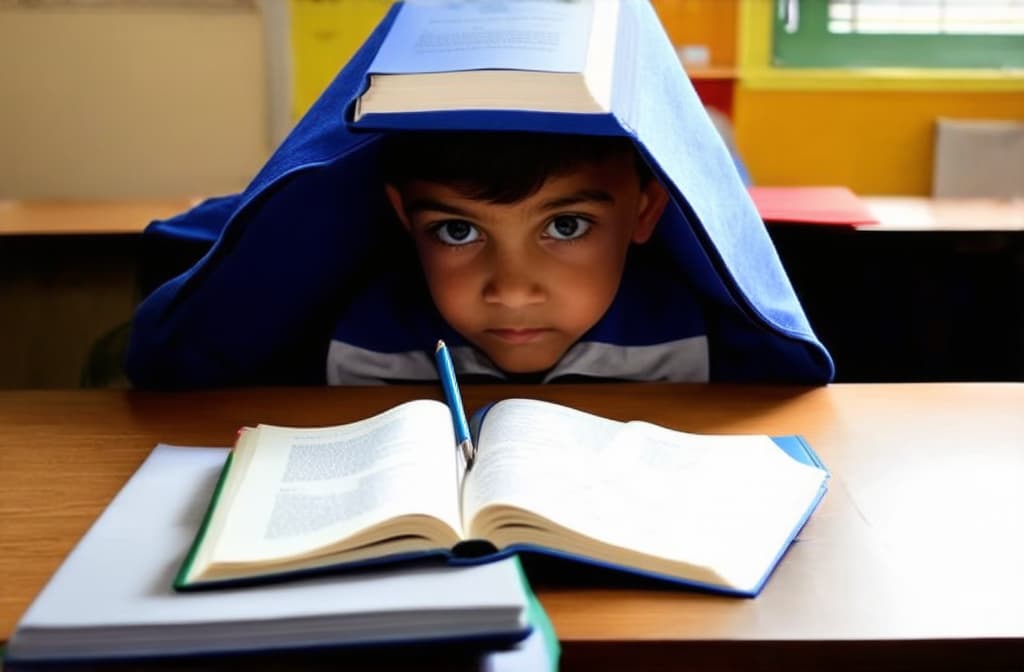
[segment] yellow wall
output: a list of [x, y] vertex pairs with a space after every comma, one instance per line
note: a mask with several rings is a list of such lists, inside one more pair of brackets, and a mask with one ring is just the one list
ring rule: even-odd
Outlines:
[[227, 192], [241, 189], [266, 159], [268, 151], [266, 67], [260, 14], [252, 7], [209, 8], [206, 12], [165, 3], [152, 7], [126, 8], [117, 3], [97, 3], [96, 7], [0, 2], [0, 198], [75, 199], [158, 198]]
[[708, 47], [710, 59], [709, 67], [730, 67], [735, 64], [736, 46], [736, 27], [738, 6], [736, 0], [651, 0], [672, 43], [677, 46], [690, 45], [702, 45]]
[[294, 121], [301, 117], [368, 36], [383, 17], [391, 4], [391, 0], [290, 0], [290, 36], [292, 48], [292, 117]]
[[931, 190], [933, 121], [938, 117], [1024, 119], [1024, 92], [874, 91], [800, 91], [751, 89], [740, 84], [734, 98], [734, 121], [738, 146], [756, 183], [770, 185], [799, 185], [832, 184], [846, 185], [859, 194], [929, 194]]
[[776, 69], [771, 66], [771, 38], [772, 4], [764, 0], [729, 0], [738, 3], [738, 65], [740, 77], [734, 96], [734, 121], [737, 144], [756, 183], [768, 185], [842, 184], [861, 194], [929, 194], [931, 190], [933, 128], [938, 117], [1024, 120], [1024, 74], [1019, 72], [913, 69], [843, 70]]

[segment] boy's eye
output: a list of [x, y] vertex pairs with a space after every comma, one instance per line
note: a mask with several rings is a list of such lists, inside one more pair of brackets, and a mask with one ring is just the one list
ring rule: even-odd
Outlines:
[[443, 243], [449, 245], [464, 245], [476, 241], [480, 236], [478, 229], [470, 223], [464, 220], [447, 220], [434, 225], [432, 229], [435, 236]]
[[586, 234], [592, 225], [589, 220], [577, 215], [558, 215], [547, 226], [545, 232], [546, 235], [558, 240], [571, 240], [579, 238]]

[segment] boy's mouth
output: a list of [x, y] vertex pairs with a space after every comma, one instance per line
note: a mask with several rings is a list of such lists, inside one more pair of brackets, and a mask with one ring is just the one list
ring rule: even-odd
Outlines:
[[499, 328], [486, 330], [487, 333], [506, 343], [519, 345], [533, 342], [541, 338], [552, 330], [547, 328]]

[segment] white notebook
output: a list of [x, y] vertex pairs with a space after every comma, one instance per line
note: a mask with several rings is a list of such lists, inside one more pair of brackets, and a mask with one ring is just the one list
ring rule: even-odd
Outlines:
[[198, 528], [229, 449], [188, 447], [158, 445], [69, 555], [21, 619], [8, 645], [8, 661], [93, 660], [401, 642], [420, 642], [474, 639], [515, 641], [529, 633], [528, 610], [530, 597], [516, 559], [463, 568], [441, 567], [392, 569], [303, 579], [284, 583], [184, 593], [173, 592], [172, 580]]

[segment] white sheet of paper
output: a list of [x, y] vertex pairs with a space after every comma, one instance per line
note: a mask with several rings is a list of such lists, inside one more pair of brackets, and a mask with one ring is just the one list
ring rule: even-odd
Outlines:
[[524, 631], [525, 599], [516, 563], [509, 560], [466, 568], [412, 568], [319, 577], [279, 584], [188, 593], [175, 593], [171, 583], [195, 535], [228, 452], [225, 448], [196, 448], [159, 445], [151, 454], [71, 553], [22, 618], [7, 649], [11, 660], [146, 655], [370, 642], [402, 641]]

